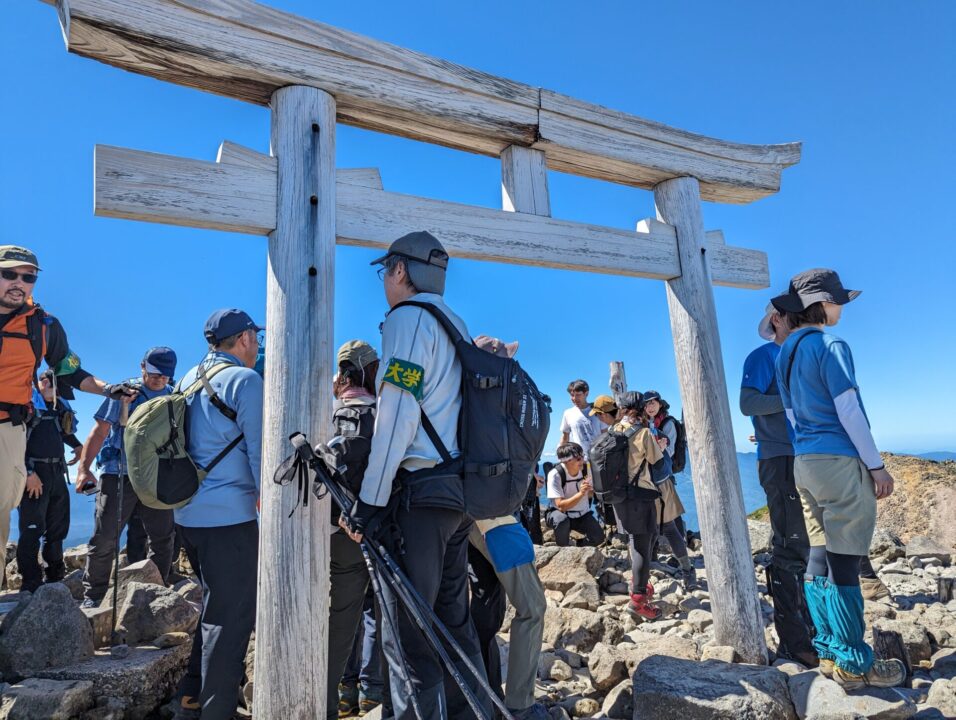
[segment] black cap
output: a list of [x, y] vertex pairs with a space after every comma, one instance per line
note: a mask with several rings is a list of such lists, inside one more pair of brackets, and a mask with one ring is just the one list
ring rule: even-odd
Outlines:
[[205, 324], [204, 335], [207, 342], [214, 345], [231, 336], [246, 330], [253, 330], [257, 332], [263, 329], [257, 326], [248, 314], [241, 310], [233, 308], [217, 310], [210, 315]]
[[67, 381], [58, 381], [52, 369], [47, 369], [39, 375], [40, 380], [46, 379], [55, 385], [57, 396], [67, 400], [75, 400], [75, 395], [72, 387]]
[[620, 408], [628, 410], [643, 410], [644, 400], [642, 393], [635, 391], [626, 391], [620, 395], [618, 402]]
[[448, 263], [448, 255], [441, 243], [430, 233], [426, 231], [418, 231], [404, 235], [393, 242], [389, 247], [388, 252], [370, 263], [370, 265], [382, 264], [391, 256], [397, 255], [405, 258], [441, 268], [446, 270]]
[[662, 402], [662, 399], [660, 393], [654, 390], [649, 390], [643, 393], [643, 401], [645, 405], [653, 400], [657, 400], [658, 402]]
[[845, 289], [836, 271], [823, 268], [816, 268], [799, 273], [791, 279], [787, 293], [778, 296], [772, 299], [771, 303], [778, 310], [782, 312], [800, 312], [817, 302], [828, 302], [841, 305], [847, 304], [859, 295], [862, 291]]

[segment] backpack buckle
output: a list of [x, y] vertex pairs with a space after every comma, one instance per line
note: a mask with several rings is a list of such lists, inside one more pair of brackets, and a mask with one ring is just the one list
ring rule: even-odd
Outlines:
[[476, 375], [472, 380], [472, 384], [479, 389], [489, 389], [502, 386], [501, 378], [496, 376], [484, 376]]

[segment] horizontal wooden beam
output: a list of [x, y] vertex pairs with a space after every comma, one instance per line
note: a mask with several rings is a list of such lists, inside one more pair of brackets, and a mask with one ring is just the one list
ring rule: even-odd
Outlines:
[[293, 84], [315, 86], [335, 95], [339, 122], [497, 157], [511, 144], [543, 150], [548, 168], [650, 189], [662, 180], [689, 175], [699, 178], [702, 199], [733, 203], [749, 202], [779, 190], [781, 170], [800, 161], [800, 144], [746, 145], [705, 137], [468, 68], [243, 0], [58, 0], [57, 7], [69, 51], [151, 77], [265, 105], [277, 88]]
[[[339, 244], [383, 248], [408, 231], [427, 230], [439, 237], [452, 256], [506, 263], [669, 280], [680, 275], [675, 228], [657, 221], [643, 221], [637, 232], [417, 197], [384, 191], [376, 169], [338, 169], [337, 174], [337, 237]], [[194, 160], [101, 145], [95, 149], [95, 211], [96, 215], [264, 235], [274, 230], [276, 213], [276, 173], [273, 159], [225, 142], [219, 151], [219, 162]], [[761, 289], [770, 285], [765, 252], [727, 246], [718, 230], [708, 235], [707, 249], [714, 284]]]

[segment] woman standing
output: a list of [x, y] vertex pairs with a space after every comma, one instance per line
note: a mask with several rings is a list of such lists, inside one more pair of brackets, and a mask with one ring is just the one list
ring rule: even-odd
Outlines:
[[[661, 493], [664, 506], [661, 532], [667, 540], [680, 567], [680, 577], [686, 590], [696, 586], [696, 571], [688, 555], [686, 541], [678, 523], [685, 510], [677, 492], [674, 476], [669, 469], [655, 478], [655, 483]], [[656, 390], [649, 390], [643, 394], [645, 420], [667, 459], [668, 468], [676, 447], [678, 436], [675, 419], [668, 414], [669, 405]]]
[[858, 388], [852, 355], [846, 342], [824, 330], [838, 323], [844, 306], [861, 293], [845, 290], [836, 271], [815, 268], [792, 277], [788, 292], [771, 300], [775, 308], [786, 316], [792, 332], [781, 348], [776, 364], [777, 380], [785, 410], [794, 429], [794, 477], [801, 498], [810, 542], [810, 554], [804, 588], [808, 607], [817, 632], [813, 642], [820, 659], [820, 668], [846, 689], [897, 686], [905, 680], [905, 668], [900, 660], [874, 660], [873, 650], [864, 640], [864, 606], [859, 577], [861, 558], [867, 556], [876, 521], [876, 501], [892, 494], [894, 481], [884, 466], [872, 436]]

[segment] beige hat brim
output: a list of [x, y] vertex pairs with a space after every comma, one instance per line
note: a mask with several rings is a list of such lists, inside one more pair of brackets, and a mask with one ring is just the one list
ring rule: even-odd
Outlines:
[[23, 266], [27, 266], [32, 267], [39, 271], [40, 267], [36, 264], [21, 260], [6, 260], [4, 261], [0, 261], [0, 268], [11, 268]]

